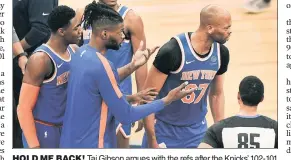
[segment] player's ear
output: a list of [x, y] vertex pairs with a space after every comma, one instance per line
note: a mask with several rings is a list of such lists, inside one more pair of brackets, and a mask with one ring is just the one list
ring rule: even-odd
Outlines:
[[109, 39], [107, 38], [108, 36], [107, 30], [103, 30], [101, 33], [101, 38], [104, 40]]
[[239, 93], [238, 91], [237, 98], [240, 102], [241, 98]]
[[64, 36], [65, 32], [66, 31], [62, 28], [60, 28], [56, 31], [62, 36]]
[[208, 34], [212, 34], [214, 31], [214, 29], [212, 25], [207, 25]]

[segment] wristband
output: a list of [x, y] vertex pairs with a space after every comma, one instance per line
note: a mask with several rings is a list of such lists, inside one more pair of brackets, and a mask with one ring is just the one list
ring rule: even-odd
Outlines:
[[25, 56], [27, 57], [29, 55], [25, 52], [23, 52], [19, 54], [15, 57], [17, 61], [18, 61], [20, 57]]

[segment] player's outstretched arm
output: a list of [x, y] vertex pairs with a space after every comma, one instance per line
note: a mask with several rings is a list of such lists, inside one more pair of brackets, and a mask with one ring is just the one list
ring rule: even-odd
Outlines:
[[51, 72], [51, 62], [49, 58], [45, 53], [39, 52], [34, 54], [29, 58], [29, 59], [27, 64], [25, 73], [23, 79], [21, 90], [20, 92], [19, 103], [17, 110], [18, 118], [25, 137], [28, 144], [29, 148], [36, 148], [40, 147], [40, 145], [37, 136], [34, 119], [32, 112], [35, 106], [38, 96], [41, 84], [42, 84], [44, 79], [47, 74]]
[[223, 74], [221, 75], [216, 75], [211, 85], [210, 91], [209, 93], [209, 97], [210, 107], [212, 114], [214, 122], [215, 123], [223, 119], [224, 119], [224, 103], [225, 105], [224, 92], [223, 86], [224, 80], [224, 76]]
[[134, 107], [130, 105], [127, 101], [125, 96], [123, 95], [118, 87], [114, 74], [106, 58], [102, 56], [97, 54], [102, 63], [102, 66], [95, 66], [99, 69], [96, 73], [96, 80], [99, 91], [105, 103], [116, 118], [120, 122], [123, 124], [129, 124], [145, 117], [152, 113], [162, 110], [165, 106], [178, 99], [184, 97], [194, 91], [192, 90], [181, 90], [187, 85], [182, 83], [182, 85], [170, 91], [167, 96], [159, 100], [154, 101], [148, 104], [141, 105]]
[[[127, 13], [125, 20], [125, 24], [128, 25], [127, 27], [129, 31], [131, 37], [130, 37], [132, 45], [133, 51], [135, 54], [138, 49], [141, 41], [143, 41], [143, 44], [142, 49], [145, 50], [146, 48], [146, 39], [144, 31], [144, 27], [143, 22], [141, 17], [131, 10]], [[137, 90], [138, 92], [141, 91], [147, 76], [148, 69], [147, 68], [147, 63], [146, 63], [136, 70], [135, 75]]]
[[140, 67], [144, 65], [148, 60], [153, 53], [159, 48], [158, 46], [151, 48], [153, 49], [148, 49], [144, 50], [143, 47], [143, 41], [141, 41], [138, 49], [134, 54], [134, 56], [131, 63], [128, 64], [120, 68], [118, 68], [118, 74], [121, 82], [123, 80], [130, 75], [136, 70]]

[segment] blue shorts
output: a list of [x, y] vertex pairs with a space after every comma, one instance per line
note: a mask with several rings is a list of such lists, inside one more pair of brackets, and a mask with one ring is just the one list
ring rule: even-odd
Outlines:
[[[207, 129], [207, 123], [205, 119], [202, 122], [194, 124], [190, 126], [185, 127], [175, 126], [168, 124], [159, 120], [156, 120], [155, 127], [155, 132], [157, 141], [159, 145], [162, 145], [167, 148], [197, 148], [203, 138], [205, 133]], [[142, 148], [148, 148], [147, 137], [145, 131], [143, 138], [142, 144]]]
[[116, 135], [119, 131], [124, 137], [125, 138], [129, 138], [131, 134], [131, 124], [125, 125], [122, 124], [116, 121]]
[[[43, 124], [36, 122], [35, 125], [37, 133], [37, 137], [40, 144], [40, 148], [59, 148], [60, 139], [61, 135], [61, 127], [51, 126]], [[24, 134], [22, 134], [23, 147], [25, 148], [29, 148], [26, 140]]]

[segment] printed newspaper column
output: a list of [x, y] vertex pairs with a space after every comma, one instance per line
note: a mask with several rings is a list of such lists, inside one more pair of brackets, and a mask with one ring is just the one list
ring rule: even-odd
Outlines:
[[[5, 135], [5, 130], [4, 121], [5, 117], [4, 113], [5, 107], [4, 105], [5, 101], [5, 95], [4, 97], [5, 91], [5, 86], [4, 88], [5, 80], [4, 82], [5, 71], [2, 69], [1, 68], [0, 75], [0, 146], [1, 152], [0, 150], [1, 155], [4, 153]], [[3, 9], [5, 5], [4, 4], [0, 4], [0, 45], [0, 60], [2, 61], [5, 59], [4, 54], [4, 50], [5, 52], [3, 45], [5, 43], [4, 34], [4, 27], [5, 23], [4, 18], [4, 14]], [[2, 156], [0, 158], [0, 160], [3, 159]]]
[[[0, 160], [8, 159], [10, 150], [12, 146], [12, 138], [11, 140], [12, 135], [11, 131], [12, 127], [9, 125], [13, 123], [6, 123], [12, 121], [11, 117], [12, 117], [12, 79], [12, 41], [12, 32], [11, 17], [8, 16], [13, 14], [11, 10], [12, 7], [11, 2], [5, 1], [1, 1], [0, 6]], [[7, 19], [11, 19], [8, 22]], [[7, 28], [11, 27], [11, 29]], [[9, 33], [11, 34], [6, 34]]]
[[[285, 135], [287, 138], [285, 144], [287, 145], [286, 152], [287, 153], [291, 153], [291, 79], [290, 75], [291, 63], [291, 17], [287, 17], [289, 18], [285, 19], [286, 37], [286, 41], [285, 39], [286, 45], [286, 58], [287, 62], [286, 67], [289, 71], [289, 72], [284, 74], [286, 74], [285, 86], [286, 84], [286, 94], [287, 94], [285, 102], [287, 102], [286, 111], [286, 128]], [[291, 12], [291, 6], [290, 4], [286, 4], [286, 6], [285, 6], [289, 12], [290, 14]], [[288, 15], [288, 13], [285, 13], [285, 15]], [[280, 107], [279, 105], [278, 107]]]
[[[4, 111], [6, 109], [4, 104], [5, 102], [5, 79], [5, 73], [3, 65], [0, 66], [2, 66], [0, 72], [0, 160], [4, 159], [2, 156], [4, 152], [5, 138], [5, 127], [4, 122], [5, 118]], [[0, 61], [1, 59], [0, 63], [4, 63], [3, 62], [5, 59], [4, 53], [5, 51], [3, 45], [5, 42], [4, 36], [5, 32], [4, 28], [5, 28], [4, 14], [3, 9], [5, 5], [4, 4], [0, 4]]]

